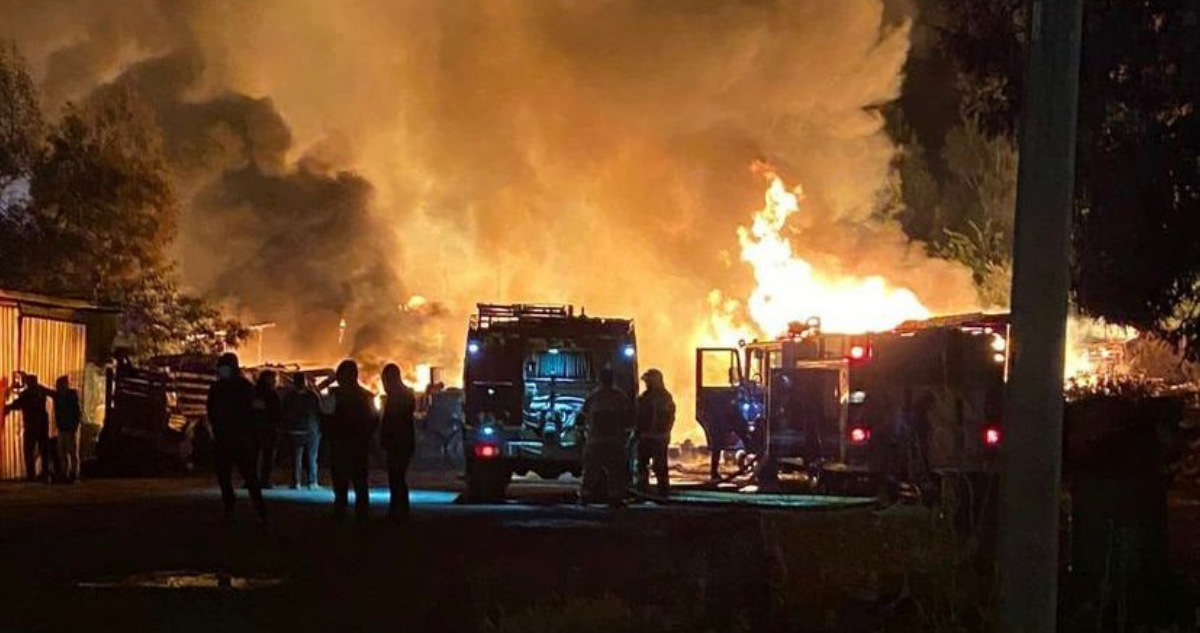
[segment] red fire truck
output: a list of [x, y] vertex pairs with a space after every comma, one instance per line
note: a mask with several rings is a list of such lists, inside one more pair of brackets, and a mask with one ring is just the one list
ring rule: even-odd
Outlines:
[[718, 479], [721, 452], [737, 451], [740, 474], [754, 474], [762, 485], [773, 483], [780, 470], [804, 470], [823, 491], [861, 491], [933, 484], [946, 475], [974, 476], [992, 471], [996, 452], [1002, 438], [1001, 415], [1008, 350], [1008, 316], [993, 314], [968, 314], [905, 323], [891, 331], [854, 335], [821, 332], [818, 320], [792, 326], [787, 334], [775, 340], [743, 343], [736, 348], [703, 348], [696, 351], [696, 413], [712, 451], [711, 476]]

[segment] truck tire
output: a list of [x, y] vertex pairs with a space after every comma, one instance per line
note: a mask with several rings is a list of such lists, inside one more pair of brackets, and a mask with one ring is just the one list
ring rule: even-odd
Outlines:
[[469, 459], [466, 470], [466, 497], [469, 502], [478, 503], [499, 502], [504, 500], [506, 489], [511, 477], [511, 472], [505, 463], [480, 463]]

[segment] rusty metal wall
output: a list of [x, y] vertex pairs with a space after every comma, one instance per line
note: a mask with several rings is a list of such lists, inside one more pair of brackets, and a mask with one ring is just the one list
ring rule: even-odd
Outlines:
[[[7, 382], [11, 380], [15, 370], [36, 375], [44, 386], [51, 387], [58, 376], [68, 375], [73, 386], [80, 391], [81, 399], [86, 397], [85, 365], [86, 343], [86, 325], [37, 317], [20, 316], [16, 307], [0, 307], [0, 338], [5, 342], [0, 351], [0, 367]], [[7, 416], [0, 440], [0, 479], [20, 478], [24, 473], [20, 432], [22, 424], [20, 416], [14, 413]], [[52, 405], [47, 400], [47, 405], [53, 421]], [[51, 433], [56, 433], [52, 422]]]
[[[19, 318], [18, 309], [14, 306], [0, 306], [0, 402], [8, 402], [12, 378], [18, 367], [19, 337]], [[0, 479], [20, 478], [23, 474], [23, 469], [20, 444], [21, 419], [19, 414], [15, 412], [3, 418], [3, 427], [0, 431]]]
[[[80, 402], [86, 401], [85, 389], [86, 325], [35, 317], [23, 316], [20, 321], [20, 356], [19, 360], [21, 371], [38, 376], [40, 383], [51, 389], [59, 376], [68, 375], [72, 387], [80, 391]], [[55, 435], [53, 415], [51, 410], [51, 434]]]

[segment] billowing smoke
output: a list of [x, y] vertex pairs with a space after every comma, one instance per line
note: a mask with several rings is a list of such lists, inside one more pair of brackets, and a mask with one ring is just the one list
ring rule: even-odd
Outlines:
[[[404, 309], [409, 297], [392, 263], [402, 248], [385, 220], [372, 211], [374, 186], [358, 173], [337, 169], [337, 148], [328, 142], [308, 148], [298, 160], [288, 158], [294, 144], [291, 130], [271, 100], [222, 89], [206, 99], [194, 97], [207, 69], [204, 51], [191, 44], [182, 44], [161, 54], [123, 66], [114, 78], [84, 91], [83, 100], [102, 98], [107, 91], [129, 89], [151, 105], [163, 132], [165, 152], [188, 209], [177, 251], [190, 281], [249, 321], [271, 321], [267, 358], [324, 361], [346, 354], [377, 362], [395, 351], [414, 363], [435, 351], [426, 341], [424, 327], [445, 311], [438, 303], [424, 304], [420, 310]], [[100, 40], [73, 46], [70, 54], [52, 54], [45, 81], [49, 95], [80, 80], [77, 59], [110, 44]]]
[[[636, 317], [643, 365], [660, 365], [680, 392], [691, 384], [691, 348], [708, 315], [710, 290], [745, 298], [751, 272], [738, 261], [736, 229], [760, 206], [765, 182], [747, 168], [755, 160], [767, 160], [790, 183], [803, 183], [808, 218], [792, 237], [798, 253], [842, 273], [881, 274], [913, 289], [932, 310], [958, 309], [975, 303], [967, 272], [924, 257], [893, 225], [873, 219], [889, 183], [894, 146], [883, 132], [879, 107], [898, 97], [909, 43], [908, 18], [882, 0], [691, 0], [687, 2], [508, 0], [445, 2], [292, 0], [177, 2], [1, 1], [0, 36], [18, 40], [53, 99], [78, 98], [103, 83], [135, 76], [158, 106], [191, 202], [179, 244], [183, 272], [192, 285], [226, 295], [261, 319], [292, 323], [315, 339], [336, 334], [328, 320], [345, 310], [359, 310], [361, 326], [394, 317], [401, 347], [380, 352], [454, 366], [461, 355], [464, 320], [475, 301], [572, 302], [592, 312]], [[415, 294], [445, 304], [441, 319], [397, 308]], [[148, 72], [156, 62], [176, 70]]]

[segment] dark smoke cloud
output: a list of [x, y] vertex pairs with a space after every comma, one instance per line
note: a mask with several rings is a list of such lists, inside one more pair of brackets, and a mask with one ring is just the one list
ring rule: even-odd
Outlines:
[[[375, 188], [354, 171], [332, 169], [318, 147], [291, 164], [287, 154], [294, 148], [291, 131], [271, 100], [228, 91], [204, 100], [191, 100], [188, 93], [198, 85], [205, 68], [203, 54], [191, 47], [133, 64], [110, 82], [99, 86], [86, 98], [99, 99], [111, 90], [128, 88], [152, 105], [165, 139], [165, 153], [189, 208], [178, 246], [181, 259], [199, 286], [247, 319], [275, 322], [270, 351], [301, 360], [323, 360], [346, 354], [379, 360], [398, 350], [415, 359], [425, 359], [431, 350], [422, 336], [424, 325], [445, 312], [437, 303], [416, 312], [400, 308], [409, 295], [390, 262], [402, 252], [393, 232], [371, 210]], [[339, 323], [348, 323], [339, 344]]]
[[[751, 271], [738, 260], [737, 230], [761, 204], [765, 183], [747, 167], [764, 159], [806, 194], [791, 237], [796, 250], [834, 274], [884, 275], [910, 287], [933, 310], [963, 309], [974, 301], [969, 272], [926, 257], [894, 225], [874, 219], [892, 175], [893, 144], [883, 131], [879, 109], [899, 96], [909, 47], [911, 1], [900, 0], [697, 0], [652, 3], [642, 0], [358, 0], [182, 0], [0, 0], [0, 37], [16, 37], [57, 99], [71, 97], [113, 80], [135, 81], [156, 105], [189, 207], [179, 243], [183, 273], [198, 288], [221, 291], [258, 318], [313, 324], [309, 341], [337, 335], [327, 320], [339, 309], [360, 311], [352, 321], [375, 346], [393, 321], [406, 332], [393, 354], [419, 344], [414, 359], [432, 348], [428, 360], [453, 367], [462, 352], [463, 323], [475, 300], [585, 303], [589, 311], [637, 318], [642, 362], [661, 366], [675, 387], [690, 385], [693, 346], [705, 330], [711, 290], [742, 300], [750, 293]], [[332, 224], [365, 240], [349, 245], [307, 240], [311, 227]], [[410, 292], [445, 302], [446, 313], [426, 307], [397, 311]], [[278, 271], [279, 257], [304, 274]], [[237, 270], [264, 277], [240, 284]]]

